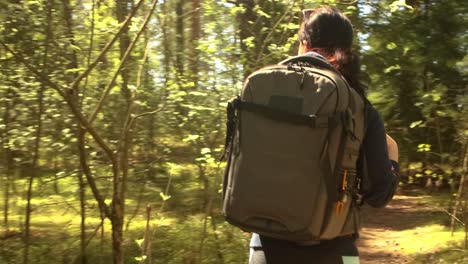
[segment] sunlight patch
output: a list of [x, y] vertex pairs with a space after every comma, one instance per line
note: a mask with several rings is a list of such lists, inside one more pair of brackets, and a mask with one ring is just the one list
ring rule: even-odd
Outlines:
[[360, 264], [359, 257], [357, 256], [342, 256], [342, 258], [343, 264]]

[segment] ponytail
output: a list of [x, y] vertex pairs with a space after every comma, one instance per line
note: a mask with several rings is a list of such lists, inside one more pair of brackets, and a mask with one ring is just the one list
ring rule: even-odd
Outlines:
[[365, 96], [365, 92], [364, 88], [361, 84], [359, 79], [360, 73], [360, 61], [358, 57], [349, 49], [338, 48], [334, 49], [320, 48], [313, 48], [310, 50], [318, 53], [326, 58], [334, 67], [338, 69], [349, 84], [353, 88], [357, 91], [360, 95]]
[[365, 96], [364, 85], [361, 84], [359, 79], [360, 73], [360, 60], [352, 51], [353, 31], [351, 23], [348, 18], [335, 8], [324, 6], [316, 9], [307, 16], [301, 25], [298, 33], [299, 41], [307, 41], [308, 50], [316, 52], [327, 58], [329, 62], [339, 70], [350, 85], [353, 88], [364, 97]]

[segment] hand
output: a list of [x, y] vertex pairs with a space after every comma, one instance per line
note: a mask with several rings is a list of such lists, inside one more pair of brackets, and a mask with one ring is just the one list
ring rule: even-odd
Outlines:
[[397, 145], [396, 141], [387, 134], [386, 135], [386, 139], [387, 143], [388, 153], [389, 159], [393, 160], [397, 162], [398, 162], [399, 158], [398, 143]]

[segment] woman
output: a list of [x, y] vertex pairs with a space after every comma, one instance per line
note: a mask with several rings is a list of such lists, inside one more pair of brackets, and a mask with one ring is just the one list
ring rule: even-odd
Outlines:
[[[364, 90], [359, 81], [360, 67], [358, 58], [352, 53], [353, 29], [349, 19], [336, 9], [329, 7], [321, 7], [314, 10], [304, 10], [304, 20], [299, 30], [299, 55], [324, 57], [341, 72], [350, 85], [365, 98]], [[396, 143], [390, 136], [386, 135], [383, 123], [378, 113], [366, 99], [366, 117], [367, 127], [360, 153], [358, 166], [362, 172], [364, 157], [367, 162], [368, 179], [363, 183], [363, 201], [374, 207], [383, 207], [392, 199], [398, 183], [398, 147]], [[250, 245], [251, 249], [250, 264], [299, 264], [304, 263], [311, 264], [359, 263], [357, 248], [355, 244], [358, 234], [340, 237], [331, 240], [321, 241], [319, 245], [309, 246], [302, 246], [291, 242], [260, 236], [254, 233]]]

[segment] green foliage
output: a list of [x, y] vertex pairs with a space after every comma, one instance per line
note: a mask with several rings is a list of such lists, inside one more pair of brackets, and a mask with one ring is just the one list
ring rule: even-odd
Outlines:
[[[368, 96], [385, 120], [388, 133], [397, 139], [404, 167], [415, 174], [409, 181], [429, 177], [456, 182], [460, 173], [461, 153], [468, 137], [466, 29], [466, 1], [287, 1], [265, 0], [240, 2], [207, 0], [194, 7], [195, 2], [171, 0], [161, 2], [109, 93], [92, 125], [113, 151], [122, 150], [122, 132], [126, 127], [127, 112], [132, 119], [128, 149], [128, 176], [121, 187], [126, 190], [125, 222], [128, 226], [124, 242], [126, 263], [138, 263], [149, 257], [156, 263], [221, 263], [244, 263], [247, 257], [249, 235], [225, 223], [220, 212], [222, 179], [224, 163], [217, 161], [223, 152], [226, 102], [240, 91], [244, 77], [254, 70], [296, 54], [301, 9], [327, 4], [338, 6], [352, 21], [358, 34], [355, 48], [363, 58], [363, 67], [372, 81]], [[33, 185], [32, 258], [38, 263], [70, 263], [79, 257], [78, 235], [80, 228], [79, 176], [83, 174], [78, 151], [78, 122], [61, 96], [0, 45], [0, 185], [3, 199], [9, 194], [9, 202], [2, 201], [1, 213], [9, 206], [8, 226], [3, 218], [2, 232], [12, 231], [14, 235], [0, 252], [0, 262], [21, 261], [21, 236], [24, 229], [25, 190], [28, 177], [37, 175]], [[20, 3], [8, 0], [0, 3], [0, 40], [51, 81], [63, 87], [67, 94], [77, 96], [79, 108], [88, 120], [95, 110], [104, 91], [121, 61], [121, 45], [133, 41], [152, 1], [146, 1], [133, 19], [128, 30], [97, 63], [96, 68], [79, 83], [76, 91], [70, 90], [72, 81], [93, 62], [121, 25], [116, 16], [116, 1], [24, 1]], [[90, 263], [109, 263], [112, 258], [109, 220], [105, 221], [102, 245], [99, 237], [100, 211], [89, 185], [85, 180], [86, 236], [90, 241], [86, 252]], [[92, 137], [87, 133], [84, 146], [91, 176], [107, 204], [111, 204], [115, 180], [110, 160]], [[152, 208], [150, 223], [152, 243], [150, 255], [142, 252], [147, 204]], [[40, 101], [43, 105], [41, 134], [37, 134]], [[38, 164], [33, 167], [34, 149], [39, 138]], [[65, 7], [69, 7], [71, 21], [67, 21]], [[183, 12], [177, 17], [179, 3]], [[120, 161], [127, 159], [119, 152]]]
[[459, 5], [457, 1], [447, 1], [443, 3], [435, 1], [383, 1], [371, 7], [365, 15], [369, 18], [364, 24], [369, 36], [366, 40], [369, 49], [364, 54], [364, 64], [373, 81], [369, 97], [386, 121], [387, 132], [399, 141], [400, 152], [404, 153], [403, 163], [423, 162], [424, 166], [435, 167], [446, 172], [447, 177], [462, 162], [459, 158], [463, 151], [467, 138], [458, 136], [466, 114], [466, 105], [459, 104], [460, 99], [466, 97], [466, 69], [456, 67], [453, 61], [462, 61], [466, 55], [466, 43], [464, 33], [465, 21], [455, 14], [462, 10], [466, 10], [466, 4]]

